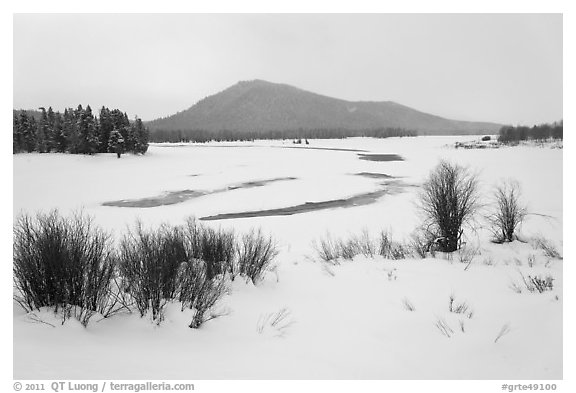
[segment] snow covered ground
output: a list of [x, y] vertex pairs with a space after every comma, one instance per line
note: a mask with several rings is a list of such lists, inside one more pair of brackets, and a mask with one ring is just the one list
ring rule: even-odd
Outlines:
[[[415, 204], [420, 184], [442, 157], [467, 166], [478, 172], [486, 204], [493, 186], [501, 179], [512, 178], [519, 182], [530, 213], [520, 231], [525, 239], [540, 235], [550, 240], [562, 253], [562, 149], [528, 146], [494, 149], [453, 149], [454, 142], [474, 139], [468, 136], [376, 139], [312, 140], [308, 147], [273, 141], [174, 146], [166, 145], [151, 146], [145, 157], [126, 155], [118, 160], [112, 153], [93, 156], [22, 154], [14, 155], [14, 215], [58, 208], [63, 215], [81, 208], [118, 239], [138, 218], [151, 227], [163, 222], [182, 224], [187, 216], [203, 217], [220, 214], [272, 209], [345, 198], [382, 189], [391, 191], [371, 204], [290, 215], [206, 221], [207, 225], [244, 231], [259, 226], [278, 240], [280, 249], [276, 268], [257, 286], [236, 280], [218, 308], [227, 314], [206, 323], [198, 330], [187, 328], [191, 316], [172, 308], [160, 328], [135, 314], [118, 315], [98, 322], [96, 317], [86, 329], [74, 320], [62, 325], [46, 310], [28, 315], [14, 305], [14, 377], [41, 379], [69, 378], [166, 379], [562, 379], [562, 260], [550, 258], [529, 243], [493, 244], [482, 219], [477, 232], [469, 234], [468, 243], [479, 249], [470, 266], [453, 258], [394, 261], [361, 257], [336, 265], [321, 264], [315, 256], [313, 242], [325, 236], [344, 237], [367, 230], [375, 235], [382, 229], [390, 231], [396, 240], [406, 239], [420, 221]], [[143, 208], [103, 206], [104, 202], [160, 197], [165, 193], [185, 190], [217, 192], [173, 204]], [[511, 287], [523, 285], [522, 276], [554, 277], [554, 289], [543, 293], [517, 292]], [[399, 154], [404, 161], [360, 161], [358, 153]], [[239, 184], [287, 177], [295, 180], [270, 182], [259, 187], [235, 188]], [[285, 310], [284, 322], [274, 327], [265, 323], [266, 317]], [[470, 311], [460, 314], [449, 311], [451, 295], [455, 304], [464, 302]], [[372, 173], [391, 175], [393, 180], [357, 174]]]

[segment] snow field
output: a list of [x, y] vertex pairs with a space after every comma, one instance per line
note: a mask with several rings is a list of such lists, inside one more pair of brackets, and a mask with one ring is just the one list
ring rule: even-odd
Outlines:
[[[521, 232], [525, 238], [541, 234], [562, 250], [562, 150], [530, 147], [477, 150], [453, 149], [445, 146], [471, 137], [423, 137], [380, 140], [362, 139], [311, 141], [321, 147], [365, 149], [372, 153], [400, 154], [406, 161], [388, 162], [361, 161], [354, 152], [286, 149], [278, 142], [219, 144], [175, 147], [151, 146], [145, 157], [127, 155], [118, 160], [112, 155], [89, 156], [22, 154], [14, 156], [14, 214], [57, 208], [64, 214], [82, 208], [102, 227], [120, 238], [138, 217], [149, 227], [164, 222], [181, 225], [185, 217], [284, 207], [308, 202], [342, 198], [376, 189], [382, 181], [353, 175], [360, 172], [384, 173], [401, 178], [406, 185], [401, 193], [386, 195], [372, 205], [319, 211], [300, 215], [208, 222], [210, 226], [232, 228], [240, 234], [258, 225], [278, 239], [280, 251], [276, 267], [258, 287], [237, 279], [215, 310], [225, 314], [204, 324], [200, 329], [188, 329], [191, 316], [174, 305], [168, 309], [165, 322], [159, 327], [135, 314], [118, 315], [98, 322], [96, 316], [86, 330], [72, 319], [63, 324], [47, 309], [29, 316], [14, 306], [14, 378], [224, 379], [562, 379], [562, 260], [551, 260], [528, 243], [491, 244], [486, 227], [469, 236], [469, 243], [480, 250], [468, 268], [455, 258], [393, 261], [360, 257], [334, 265], [318, 262], [311, 244], [327, 234], [344, 238], [366, 229], [375, 237], [381, 229], [390, 229], [394, 240], [404, 240], [420, 222], [415, 205], [419, 184], [442, 157], [478, 170], [485, 196], [500, 179], [511, 177], [519, 181], [530, 212]], [[176, 204], [152, 208], [123, 208], [100, 206], [105, 201], [156, 196], [166, 191], [215, 189], [244, 182], [290, 176], [298, 179], [216, 194]], [[554, 276], [554, 289], [543, 293], [515, 292], [510, 286], [514, 282], [523, 287], [521, 275]], [[448, 311], [451, 294], [457, 303], [465, 302], [473, 312], [471, 317]], [[264, 323], [285, 309], [286, 317], [276, 326]], [[448, 338], [436, 325], [440, 320], [453, 331]], [[405, 298], [416, 308], [412, 311], [405, 309]], [[506, 332], [494, 342], [504, 327]]]

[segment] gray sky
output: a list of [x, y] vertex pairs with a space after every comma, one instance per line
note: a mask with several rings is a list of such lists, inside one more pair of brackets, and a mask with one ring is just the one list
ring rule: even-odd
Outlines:
[[55, 110], [90, 104], [94, 110], [104, 105], [148, 120], [169, 115], [189, 107], [204, 97], [220, 91], [241, 80], [259, 79], [288, 84], [328, 96], [350, 100], [390, 100], [430, 113], [454, 119], [529, 124], [559, 120], [562, 116], [562, 16], [558, 14], [491, 15], [403, 14], [258, 14], [137, 14], [15, 14], [14, 19], [14, 107], [27, 109], [52, 106]]

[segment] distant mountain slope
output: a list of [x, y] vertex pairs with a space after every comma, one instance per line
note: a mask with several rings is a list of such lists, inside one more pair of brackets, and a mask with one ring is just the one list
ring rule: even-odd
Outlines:
[[287, 85], [256, 80], [240, 82], [221, 92], [203, 99], [190, 108], [168, 117], [146, 123], [151, 130], [199, 130], [218, 131], [222, 130], [253, 131], [257, 132], [307, 129], [342, 129], [359, 130], [394, 127], [416, 130], [421, 134], [492, 133], [497, 132], [502, 125], [493, 123], [460, 121], [447, 119], [418, 111], [390, 101], [380, 102], [352, 102], [320, 95]]

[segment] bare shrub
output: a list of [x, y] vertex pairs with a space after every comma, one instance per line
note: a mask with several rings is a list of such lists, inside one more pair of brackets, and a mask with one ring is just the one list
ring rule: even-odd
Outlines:
[[76, 317], [85, 327], [96, 312], [100, 311], [108, 296], [115, 268], [115, 260], [109, 235], [93, 225], [92, 218], [79, 213], [69, 218], [62, 217], [55, 210], [47, 214], [39, 213], [33, 218], [27, 215], [19, 216], [14, 226], [13, 241], [13, 279], [16, 290], [15, 299], [25, 310], [30, 311], [44, 307], [54, 307], [56, 312], [61, 311], [64, 321], [71, 316]]
[[337, 241], [333, 240], [329, 233], [325, 238], [320, 239], [319, 243], [314, 243], [314, 248], [319, 258], [325, 262], [336, 261], [340, 256], [340, 249]]
[[363, 229], [361, 235], [357, 237], [354, 237], [354, 241], [356, 242], [359, 253], [368, 258], [373, 258], [376, 254], [376, 248], [369, 233], [367, 229]]
[[258, 282], [269, 267], [271, 263], [278, 254], [276, 244], [272, 238], [264, 236], [259, 228], [257, 231], [252, 230], [248, 234], [243, 235], [237, 248], [238, 257], [237, 264], [239, 273], [251, 279], [254, 284]]
[[455, 301], [455, 296], [451, 294], [449, 301], [449, 311], [453, 313], [460, 314], [464, 314], [467, 318], [471, 319], [473, 315], [473, 312], [469, 305], [465, 302], [457, 303]]
[[410, 241], [408, 245], [411, 250], [414, 256], [419, 257], [423, 259], [427, 257], [428, 253], [430, 250], [430, 246], [432, 242], [432, 239], [427, 238], [425, 234], [422, 230], [415, 230], [410, 236]]
[[495, 206], [494, 211], [487, 217], [491, 225], [491, 229], [494, 235], [494, 241], [499, 243], [506, 242], [511, 242], [516, 239], [516, 230], [521, 225], [527, 214], [527, 210], [520, 200], [521, 192], [519, 183], [511, 180], [503, 182], [496, 187], [494, 193]]
[[425, 224], [429, 231], [436, 235], [436, 242], [441, 252], [453, 252], [459, 248], [464, 226], [471, 225], [479, 206], [478, 177], [465, 167], [442, 160], [430, 174], [422, 187], [419, 206], [424, 216]]
[[554, 278], [548, 274], [546, 277], [538, 276], [540, 275], [534, 276], [529, 275], [526, 277], [522, 276], [523, 281], [527, 289], [531, 292], [539, 291], [539, 294], [549, 290], [553, 290], [553, 284]]
[[134, 301], [130, 294], [127, 292], [123, 282], [123, 278], [119, 276], [116, 271], [113, 277], [107, 297], [104, 298], [99, 308], [99, 312], [102, 314], [103, 318], [108, 318], [118, 313], [123, 312], [131, 313]]
[[119, 261], [120, 271], [125, 281], [126, 291], [130, 293], [141, 316], [152, 310], [152, 319], [158, 323], [162, 321], [164, 308], [167, 302], [175, 297], [178, 290], [177, 282], [179, 266], [188, 259], [183, 232], [180, 228], [164, 225], [158, 230], [145, 230], [139, 222], [134, 230], [125, 235], [120, 244]]
[[379, 254], [385, 258], [395, 260], [404, 259], [410, 256], [410, 248], [407, 246], [401, 243], [393, 241], [391, 235], [385, 231], [380, 232], [379, 247]]
[[225, 276], [223, 275], [208, 279], [206, 272], [206, 262], [193, 258], [188, 262], [183, 262], [180, 266], [178, 272], [178, 290], [177, 299], [181, 304], [181, 311], [187, 308], [194, 311], [189, 327], [194, 328], [198, 328], [205, 322], [220, 315], [216, 314], [206, 317], [206, 312], [212, 308], [227, 291]]
[[335, 261], [340, 258], [347, 260], [351, 260], [358, 255], [363, 255], [368, 258], [372, 258], [377, 252], [376, 247], [367, 230], [363, 230], [361, 236], [352, 236], [347, 239], [334, 239], [328, 234], [326, 238], [320, 239], [320, 243], [314, 245], [316, 252], [322, 261]]
[[535, 249], [540, 249], [543, 251], [544, 255], [550, 258], [555, 259], [562, 259], [562, 257], [555, 245], [548, 239], [547, 239], [542, 236], [537, 236], [532, 238], [530, 242]]
[[372, 258], [376, 255], [380, 255], [388, 259], [404, 259], [412, 255], [412, 250], [411, 245], [393, 241], [391, 235], [386, 231], [382, 231], [378, 240], [374, 241], [367, 230], [363, 230], [360, 236], [354, 235], [347, 239], [332, 239], [329, 235], [325, 238], [320, 240], [319, 244], [314, 245], [316, 252], [322, 261], [334, 261], [340, 258], [347, 260], [351, 260], [358, 255], [362, 255], [368, 258]]
[[205, 277], [201, 284], [197, 293], [196, 297], [189, 300], [188, 307], [195, 311], [189, 326], [191, 328], [198, 328], [205, 322], [220, 315], [214, 314], [206, 318], [206, 312], [211, 309], [226, 292], [227, 290], [225, 276], [222, 275], [211, 279]]
[[[215, 230], [201, 226], [193, 219], [189, 219], [183, 227], [164, 225], [155, 230], [144, 230], [141, 224], [137, 224], [135, 231], [129, 232], [122, 240], [120, 244], [119, 263], [120, 271], [124, 279], [123, 286], [130, 295], [141, 316], [146, 315], [150, 310], [152, 320], [160, 324], [164, 318], [164, 309], [168, 302], [176, 300], [181, 302], [182, 310], [186, 308], [193, 309], [194, 315], [189, 327], [197, 328], [206, 320], [205, 313], [213, 306], [226, 290], [224, 274], [233, 256], [229, 256], [228, 251], [235, 246], [231, 233]], [[206, 260], [195, 257], [199, 255]]]
[[235, 252], [235, 236], [233, 232], [220, 229], [216, 230], [209, 227], [203, 227], [201, 233], [201, 239], [200, 250], [193, 250], [197, 257], [206, 262], [207, 279], [211, 279], [218, 275], [223, 274], [227, 271], [233, 271]]
[[[530, 275], [526, 276], [520, 271], [519, 271], [524, 287], [527, 291], [533, 293], [535, 292], [542, 293], [546, 291], [553, 290], [554, 286], [554, 278], [548, 274], [545, 278], [539, 275], [533, 276]], [[514, 292], [518, 293], [522, 293], [522, 286], [512, 280], [510, 287]]]
[[338, 256], [346, 260], [352, 260], [353, 258], [361, 253], [359, 246], [356, 239], [352, 238], [347, 240], [338, 240], [337, 247], [338, 245]]

